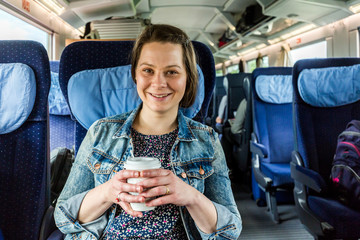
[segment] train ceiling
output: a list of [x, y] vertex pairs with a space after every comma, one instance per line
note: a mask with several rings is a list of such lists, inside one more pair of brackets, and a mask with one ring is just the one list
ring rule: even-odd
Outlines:
[[42, 2], [52, 9], [64, 20], [76, 28], [84, 27], [86, 23], [90, 23], [93, 31], [92, 37], [97, 37], [103, 39], [134, 39], [147, 23], [165, 23], [177, 26], [185, 30], [191, 39], [207, 44], [214, 54], [216, 63], [242, 55], [248, 50], [260, 45], [264, 46], [282, 40], [282, 36], [307, 31], [317, 26], [325, 25], [348, 16], [360, 10], [354, 9], [360, 4], [360, 0], [100, 0], [36, 0]]

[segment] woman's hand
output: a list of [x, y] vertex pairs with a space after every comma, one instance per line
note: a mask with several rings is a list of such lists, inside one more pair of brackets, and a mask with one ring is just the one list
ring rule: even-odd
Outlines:
[[136, 184], [146, 190], [138, 195], [147, 198], [151, 198], [158, 197], [156, 198], [145, 202], [147, 206], [158, 206], [166, 204], [173, 204], [179, 206], [188, 206], [194, 203], [200, 194], [196, 189], [189, 185], [184, 182], [173, 173], [172, 171], [164, 169], [155, 169], [151, 170], [145, 170], [141, 172], [141, 177], [148, 178], [143, 181]]
[[131, 195], [130, 192], [134, 192], [141, 193], [144, 187], [133, 184], [127, 183], [127, 178], [136, 178], [140, 177], [140, 172], [132, 170], [122, 170], [116, 173], [114, 177], [104, 184], [107, 185], [106, 190], [106, 194], [105, 194], [107, 201], [109, 201], [118, 204], [122, 207], [124, 211], [133, 216], [139, 217], [143, 216], [141, 212], [135, 211], [131, 208], [130, 203], [138, 203], [145, 202], [145, 197], [138, 195]]

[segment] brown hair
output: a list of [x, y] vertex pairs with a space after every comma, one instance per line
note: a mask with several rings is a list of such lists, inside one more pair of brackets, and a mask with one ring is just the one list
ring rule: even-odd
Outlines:
[[164, 24], [153, 24], [155, 25], [150, 25], [144, 29], [137, 39], [134, 46], [132, 51], [131, 62], [131, 71], [132, 77], [136, 84], [135, 73], [140, 55], [143, 47], [146, 43], [157, 42], [178, 44], [182, 45], [184, 66], [185, 66], [187, 76], [185, 93], [180, 103], [180, 107], [186, 108], [191, 106], [194, 102], [197, 94], [198, 76], [196, 65], [196, 61], [194, 49], [192, 44], [188, 36], [180, 29], [173, 26], [168, 25]]

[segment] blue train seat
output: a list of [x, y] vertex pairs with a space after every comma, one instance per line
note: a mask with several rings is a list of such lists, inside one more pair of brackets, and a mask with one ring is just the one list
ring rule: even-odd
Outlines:
[[309, 232], [317, 239], [360, 239], [360, 213], [342, 204], [335, 199], [331, 192], [330, 178], [331, 166], [335, 152], [338, 136], [352, 119], [360, 119], [359, 83], [360, 75], [360, 58], [339, 58], [337, 59], [311, 59], [298, 61], [294, 66], [293, 75], [294, 103], [294, 113], [295, 149], [292, 155], [291, 174], [295, 183], [294, 193], [296, 206], [300, 220]]
[[[119, 41], [97, 42], [92, 42], [79, 42], [71, 44], [64, 49], [60, 62], [60, 73], [59, 80], [61, 89], [67, 101], [69, 102], [68, 83], [71, 77], [77, 73], [85, 70], [89, 70], [111, 68], [128, 65], [130, 62], [130, 54], [134, 41]], [[194, 118], [194, 119], [204, 123], [207, 111], [215, 83], [215, 68], [212, 54], [209, 48], [205, 45], [199, 42], [193, 42], [195, 53], [196, 51], [199, 66], [202, 70], [204, 82], [202, 103], [199, 107], [199, 110]], [[75, 152], [77, 151], [87, 131], [83, 124], [76, 120], [75, 133]], [[94, 109], [94, 114], [100, 117], [105, 117], [109, 113], [100, 113]], [[117, 110], [111, 109], [112, 113], [119, 111]], [[70, 108], [73, 119], [75, 116]]]
[[292, 109], [292, 89], [291, 80], [292, 68], [273, 67], [271, 68], [256, 68], [252, 74], [252, 81], [251, 86], [252, 90], [253, 116], [253, 132], [251, 138], [250, 149], [252, 153], [252, 169], [254, 182], [252, 183], [254, 199], [258, 201], [261, 197], [258, 188], [265, 192], [266, 203], [274, 221], [277, 223], [280, 221], [277, 209], [277, 192], [283, 193], [284, 192], [291, 196], [291, 192], [293, 187], [293, 181], [290, 175], [290, 169], [291, 153], [293, 149]]
[[71, 120], [70, 111], [66, 101], [61, 91], [59, 83], [59, 61], [50, 61], [51, 81], [51, 86], [49, 94], [49, 117], [50, 139], [50, 151], [51, 151], [58, 147], [65, 147], [70, 149], [74, 146], [75, 142], [75, 121]]
[[50, 204], [48, 179], [49, 175], [48, 159], [47, 102], [50, 85], [50, 71], [48, 55], [43, 45], [34, 41], [10, 40], [2, 40], [0, 44], [0, 120], [0, 200], [1, 204], [0, 211], [0, 228], [5, 239], [17, 239], [38, 240], [40, 232], [43, 215]]

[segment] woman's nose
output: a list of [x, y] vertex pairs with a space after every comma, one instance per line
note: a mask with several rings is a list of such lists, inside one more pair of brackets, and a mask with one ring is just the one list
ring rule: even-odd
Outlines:
[[166, 87], [167, 85], [166, 79], [164, 75], [160, 73], [156, 73], [158, 74], [155, 74], [152, 81], [152, 85], [156, 87]]

